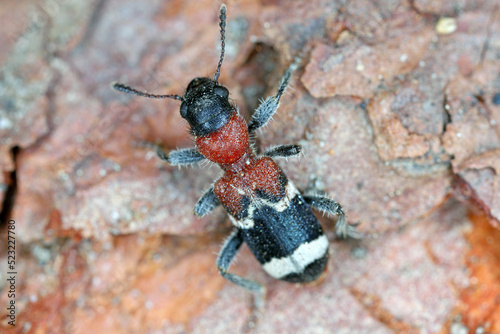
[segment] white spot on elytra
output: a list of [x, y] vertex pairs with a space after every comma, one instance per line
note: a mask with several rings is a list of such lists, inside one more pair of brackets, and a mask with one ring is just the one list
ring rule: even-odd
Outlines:
[[[291, 200], [299, 193], [292, 182], [288, 181], [286, 188], [286, 195], [278, 202], [274, 203], [260, 198], [250, 203], [248, 211], [248, 216], [240, 220], [236, 219], [229, 214], [230, 219], [234, 226], [243, 229], [249, 229], [254, 227], [253, 214], [256, 209], [264, 205], [268, 206], [277, 211], [278, 212], [282, 212], [288, 208]], [[239, 194], [245, 195], [246, 194], [243, 190], [236, 188]]]
[[263, 269], [270, 275], [275, 278], [279, 279], [291, 274], [298, 273], [302, 273], [307, 266], [313, 262], [324, 257], [327, 251], [329, 243], [327, 237], [323, 234], [313, 241], [301, 244], [291, 255], [279, 259], [275, 258], [263, 265]]

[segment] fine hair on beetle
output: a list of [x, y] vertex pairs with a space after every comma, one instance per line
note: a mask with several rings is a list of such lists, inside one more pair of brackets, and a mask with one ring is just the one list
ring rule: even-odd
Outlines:
[[348, 224], [341, 205], [327, 196], [313, 192], [302, 194], [288, 178], [274, 159], [296, 157], [302, 152], [301, 146], [294, 144], [280, 145], [269, 148], [261, 155], [257, 155], [251, 143], [251, 136], [269, 122], [278, 109], [280, 100], [289, 84], [293, 73], [300, 65], [301, 59], [297, 56], [286, 70], [279, 84], [276, 94], [261, 101], [248, 123], [238, 112], [237, 108], [229, 99], [229, 90], [218, 82], [225, 53], [226, 5], [221, 5], [219, 13], [219, 21], [221, 40], [221, 53], [213, 78], [197, 77], [190, 81], [183, 95], [159, 95], [143, 92], [119, 83], [113, 84], [113, 88], [122, 92], [155, 99], [174, 99], [180, 101], [180, 113], [189, 125], [189, 130], [195, 141], [195, 147], [175, 150], [168, 152], [158, 148], [158, 157], [172, 165], [185, 166], [206, 161], [217, 164], [224, 174], [209, 187], [194, 206], [194, 213], [201, 218], [220, 206], [225, 209], [234, 227], [233, 231], [223, 245], [216, 262], [220, 274], [229, 281], [251, 292], [254, 298], [248, 326], [255, 326], [265, 299], [265, 288], [259, 283], [229, 272], [229, 268], [242, 244], [246, 244], [267, 273], [273, 278], [293, 283], [305, 283], [315, 281], [326, 271], [329, 255], [329, 241], [312, 209], [337, 216], [335, 226], [338, 237], [360, 238], [355, 225]]

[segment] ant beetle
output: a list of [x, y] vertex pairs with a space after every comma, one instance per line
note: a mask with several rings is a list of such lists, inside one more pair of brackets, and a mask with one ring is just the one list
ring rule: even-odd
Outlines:
[[167, 154], [159, 149], [158, 156], [172, 165], [189, 165], [207, 159], [219, 165], [225, 173], [205, 193], [195, 205], [194, 212], [199, 217], [205, 216], [221, 204], [225, 208], [235, 229], [224, 245], [217, 259], [218, 270], [224, 278], [254, 293], [254, 310], [260, 310], [265, 290], [261, 284], [228, 272], [231, 263], [244, 241], [268, 274], [277, 279], [295, 283], [304, 283], [314, 281], [324, 272], [327, 265], [329, 242], [311, 208], [315, 208], [326, 213], [337, 215], [336, 230], [339, 236], [359, 237], [354, 225], [347, 224], [341, 205], [328, 197], [320, 195], [302, 195], [272, 158], [295, 157], [302, 151], [299, 145], [284, 145], [271, 148], [261, 156], [256, 156], [248, 136], [266, 124], [278, 109], [280, 99], [289, 83], [293, 72], [299, 65], [299, 58], [287, 69], [279, 85], [277, 94], [264, 100], [256, 110], [249, 124], [239, 115], [236, 107], [230, 103], [228, 89], [218, 83], [225, 50], [226, 7], [223, 3], [220, 9], [221, 54], [214, 78], [198, 77], [190, 82], [184, 95], [158, 95], [145, 93], [119, 83], [112, 85], [116, 90], [150, 98], [169, 98], [181, 101], [180, 114], [189, 123], [191, 135], [195, 138], [196, 147], [172, 151]]

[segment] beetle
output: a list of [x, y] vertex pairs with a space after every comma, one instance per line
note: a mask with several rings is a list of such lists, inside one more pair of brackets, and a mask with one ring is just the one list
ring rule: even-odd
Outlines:
[[337, 216], [336, 231], [339, 236], [359, 237], [354, 225], [347, 224], [341, 204], [323, 195], [301, 194], [273, 159], [297, 156], [302, 151], [299, 145], [284, 145], [273, 147], [260, 156], [256, 155], [249, 136], [268, 122], [278, 109], [280, 100], [286, 89], [294, 71], [299, 65], [300, 59], [296, 58], [282, 78], [276, 95], [267, 98], [259, 105], [248, 124], [229, 101], [229, 90], [218, 82], [225, 49], [226, 5], [220, 7], [221, 54], [214, 78], [198, 77], [191, 81], [183, 95], [156, 95], [140, 91], [116, 82], [112, 87], [120, 91], [150, 98], [169, 98], [181, 101], [180, 114], [188, 123], [196, 144], [194, 148], [174, 150], [168, 153], [158, 150], [161, 159], [178, 166], [189, 165], [207, 159], [219, 165], [224, 173], [200, 198], [194, 208], [194, 213], [201, 218], [222, 204], [235, 228], [223, 246], [217, 258], [217, 268], [224, 278], [254, 294], [254, 311], [261, 308], [265, 291], [264, 287], [260, 284], [229, 272], [230, 265], [242, 244], [246, 243], [266, 272], [277, 279], [295, 283], [303, 283], [315, 281], [325, 271], [329, 255], [329, 242], [311, 208]]

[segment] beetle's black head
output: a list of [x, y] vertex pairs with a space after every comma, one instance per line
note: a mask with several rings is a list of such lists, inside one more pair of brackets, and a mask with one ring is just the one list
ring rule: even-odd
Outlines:
[[226, 124], [234, 113], [235, 109], [229, 102], [228, 98], [229, 92], [225, 87], [218, 84], [213, 80], [209, 78], [195, 78], [189, 84], [183, 97], [183, 101], [180, 108], [181, 116], [188, 121], [191, 128], [191, 134], [198, 136], [203, 136], [220, 129]]

